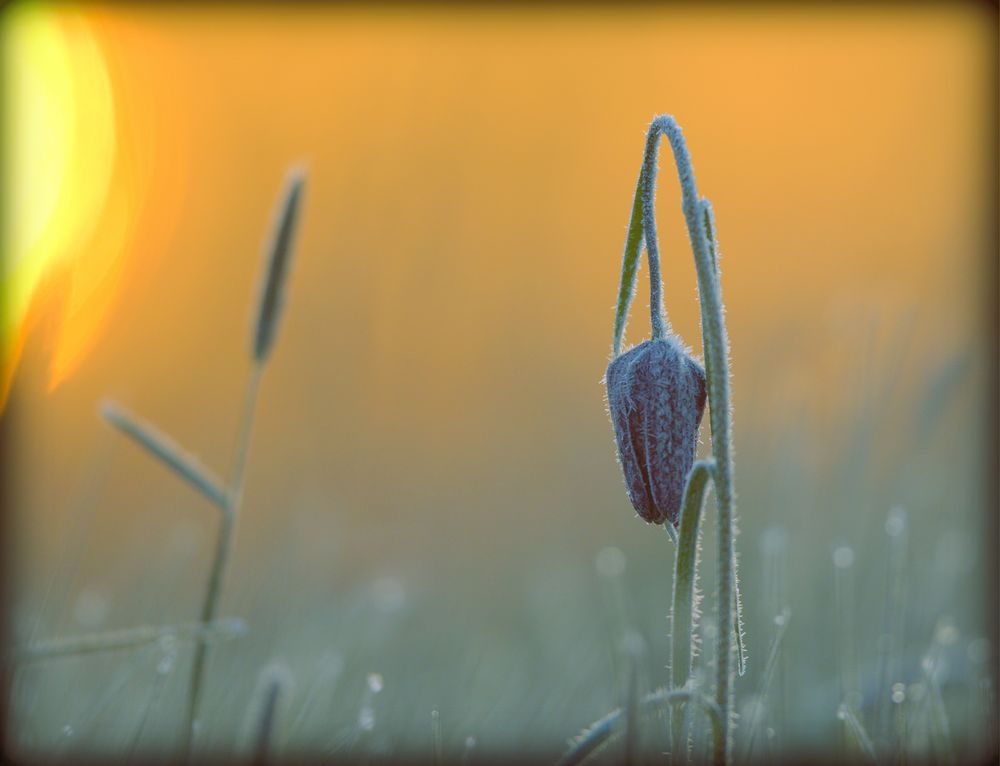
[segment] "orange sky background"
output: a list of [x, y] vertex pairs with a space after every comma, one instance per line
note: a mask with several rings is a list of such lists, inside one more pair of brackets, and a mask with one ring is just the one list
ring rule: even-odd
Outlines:
[[[276, 8], [138, 4], [74, 7], [59, 4], [51, 23], [84, 26], [102, 52], [114, 101], [116, 163], [103, 212], [40, 285], [19, 335], [25, 345], [10, 399], [21, 506], [60, 516], [98, 444], [115, 443], [116, 498], [123, 509], [153, 492], [195, 505], [163, 472], [110, 438], [96, 418], [96, 402], [110, 394], [159, 424], [221, 471], [228, 459], [246, 370], [251, 308], [264, 239], [287, 167], [299, 161], [308, 168], [308, 188], [286, 315], [262, 394], [248, 496], [264, 503], [286, 491], [390, 517], [432, 505], [459, 509], [480, 501], [482, 519], [526, 498], [484, 494], [515, 483], [539, 488], [528, 503], [566, 507], [594, 493], [623, 504], [599, 382], [607, 358], [622, 245], [647, 124], [656, 112], [674, 113], [687, 134], [700, 188], [716, 207], [733, 356], [738, 438], [796, 407], [849, 387], [871, 371], [830, 365], [829, 353], [910, 327], [919, 358], [940, 359], [982, 343], [991, 166], [989, 92], [991, 18], [970, 6], [817, 10], [792, 7], [571, 8]], [[699, 351], [695, 279], [671, 163], [664, 161], [658, 196], [666, 307], [676, 329]], [[629, 329], [633, 343], [648, 332], [645, 266]], [[17, 35], [16, 16], [8, 16], [5, 34]]]

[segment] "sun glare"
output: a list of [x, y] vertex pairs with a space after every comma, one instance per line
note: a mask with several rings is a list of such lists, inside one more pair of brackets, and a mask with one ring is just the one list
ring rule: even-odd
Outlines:
[[[62, 302], [63, 314], [50, 363], [50, 388], [60, 382], [75, 366], [88, 341], [86, 328], [95, 324], [85, 316], [105, 289], [101, 287], [116, 271], [111, 267], [123, 250], [120, 236], [108, 240], [104, 230], [117, 231], [122, 227], [109, 225], [108, 215], [121, 215], [120, 206], [109, 205], [109, 194], [116, 168], [116, 135], [115, 106], [108, 72], [99, 46], [82, 16], [25, 4], [9, 10], [5, 23], [4, 65], [7, 102], [4, 111], [6, 187], [4, 191], [6, 228], [4, 247], [2, 320], [3, 366], [0, 382], [0, 404], [5, 401], [37, 305], [55, 298]], [[70, 321], [79, 321], [84, 331], [70, 327]]]

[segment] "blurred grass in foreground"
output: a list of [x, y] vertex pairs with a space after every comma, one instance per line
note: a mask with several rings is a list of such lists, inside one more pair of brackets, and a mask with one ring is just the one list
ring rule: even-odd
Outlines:
[[[416, 530], [374, 518], [338, 515], [336, 503], [316, 498], [277, 502], [274, 513], [242, 537], [221, 614], [247, 620], [248, 634], [216, 648], [205, 696], [204, 747], [220, 751], [249, 745], [248, 719], [259, 706], [258, 674], [276, 661], [290, 680], [277, 708], [271, 748], [282, 753], [431, 757], [437, 735], [446, 760], [518, 753], [558, 756], [569, 737], [622, 702], [626, 680], [626, 647], [639, 652], [641, 693], [666, 683], [668, 604], [673, 551], [665, 535], [630, 518], [623, 492], [620, 505], [600, 510], [607, 523], [567, 531], [562, 545], [552, 545], [551, 521], [539, 507], [537, 529], [521, 526], [496, 534], [489, 554], [443, 528], [432, 546], [413, 547]], [[744, 595], [751, 660], [748, 674], [737, 681], [737, 759], [746, 752], [751, 727], [755, 759], [807, 754], [829, 760], [864, 757], [838, 710], [847, 703], [882, 756], [900, 746], [914, 758], [963, 762], [985, 756], [996, 743], [989, 629], [989, 545], [982, 508], [983, 368], [968, 351], [927, 361], [914, 350], [905, 326], [883, 344], [845, 344], [837, 353], [839, 370], [865, 370], [864, 378], [845, 376], [841, 412], [790, 406], [783, 421], [736, 432]], [[82, 753], [171, 752], [181, 737], [190, 644], [158, 645], [22, 665], [14, 676], [8, 736], [15, 753], [52, 756]], [[116, 627], [181, 621], [194, 610], [205, 558], [204, 541], [190, 524], [168, 523], [169, 536], [142, 534], [138, 524], [95, 584], [81, 560], [100, 525], [103, 483], [114, 468], [114, 454], [87, 476], [92, 486], [61, 533], [65, 553], [43, 592], [18, 592], [13, 615], [14, 643]], [[778, 614], [787, 606], [791, 613], [765, 703], [758, 709], [756, 697]], [[648, 760], [664, 749], [665, 719], [647, 719], [639, 744]], [[710, 594], [714, 565], [712, 546], [705, 544], [702, 588]], [[170, 512], [153, 500], [135, 513], [154, 518]], [[713, 630], [709, 609], [699, 632], [704, 640]], [[706, 535], [714, 535], [714, 506], [710, 500]], [[604, 757], [621, 756], [616, 742]], [[604, 460], [614, 460], [609, 437]]]

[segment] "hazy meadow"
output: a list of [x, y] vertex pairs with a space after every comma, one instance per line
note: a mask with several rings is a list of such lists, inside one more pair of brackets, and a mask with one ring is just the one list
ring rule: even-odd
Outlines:
[[[715, 204], [731, 351], [739, 564], [750, 665], [736, 683], [736, 760], [798, 757], [886, 762], [980, 763], [996, 751], [995, 327], [995, 163], [985, 153], [996, 133], [990, 104], [996, 16], [966, 5], [951, 9], [603, 8], [241, 8], [109, 5], [4, 10], [3, 33], [26, 58], [9, 60], [4, 203], [28, 189], [4, 217], [44, 207], [5, 244], [5, 370], [13, 376], [2, 419], [7, 647], [6, 748], [19, 758], [176, 756], [184, 727], [194, 643], [183, 635], [122, 649], [39, 659], [24, 654], [43, 641], [143, 626], [189, 625], [198, 620], [219, 522], [217, 509], [105, 423], [98, 407], [108, 396], [162, 429], [224, 476], [237, 442], [262, 262], [287, 170], [299, 164], [308, 176], [283, 316], [260, 388], [238, 523], [218, 613], [247, 627], [211, 646], [195, 753], [253, 753], [269, 678], [281, 686], [267, 750], [273, 756], [475, 760], [517, 755], [557, 759], [573, 735], [626, 700], [631, 656], [642, 694], [665, 684], [674, 547], [663, 531], [636, 518], [624, 490], [602, 392], [625, 232], [648, 120], [667, 110], [683, 124], [701, 188]], [[671, 160], [663, 155], [657, 203], [667, 312], [696, 357], [702, 355], [695, 275]], [[703, 666], [713, 663], [715, 507], [709, 496], [701, 570]], [[664, 762], [665, 721], [652, 715], [639, 727], [639, 761]], [[646, 265], [626, 337], [633, 344], [648, 336]], [[617, 740], [597, 757], [613, 763], [623, 756]]]

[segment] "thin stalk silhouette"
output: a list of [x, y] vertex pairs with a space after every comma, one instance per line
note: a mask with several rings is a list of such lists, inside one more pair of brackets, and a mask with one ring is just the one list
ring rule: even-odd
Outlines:
[[[211, 502], [220, 511], [220, 523], [200, 615], [202, 625], [215, 623], [234, 536], [235, 523], [242, 503], [249, 447], [261, 379], [274, 344], [282, 308], [304, 185], [304, 174], [298, 170], [292, 170], [275, 217], [272, 236], [266, 253], [252, 331], [250, 352], [251, 364], [229, 480], [225, 485], [196, 458], [185, 451], [168, 436], [151, 424], [139, 419], [114, 402], [106, 402], [100, 410], [107, 421], [161, 462]], [[184, 751], [190, 757], [199, 720], [206, 672], [209, 646], [203, 635], [197, 635], [186, 712]]]

